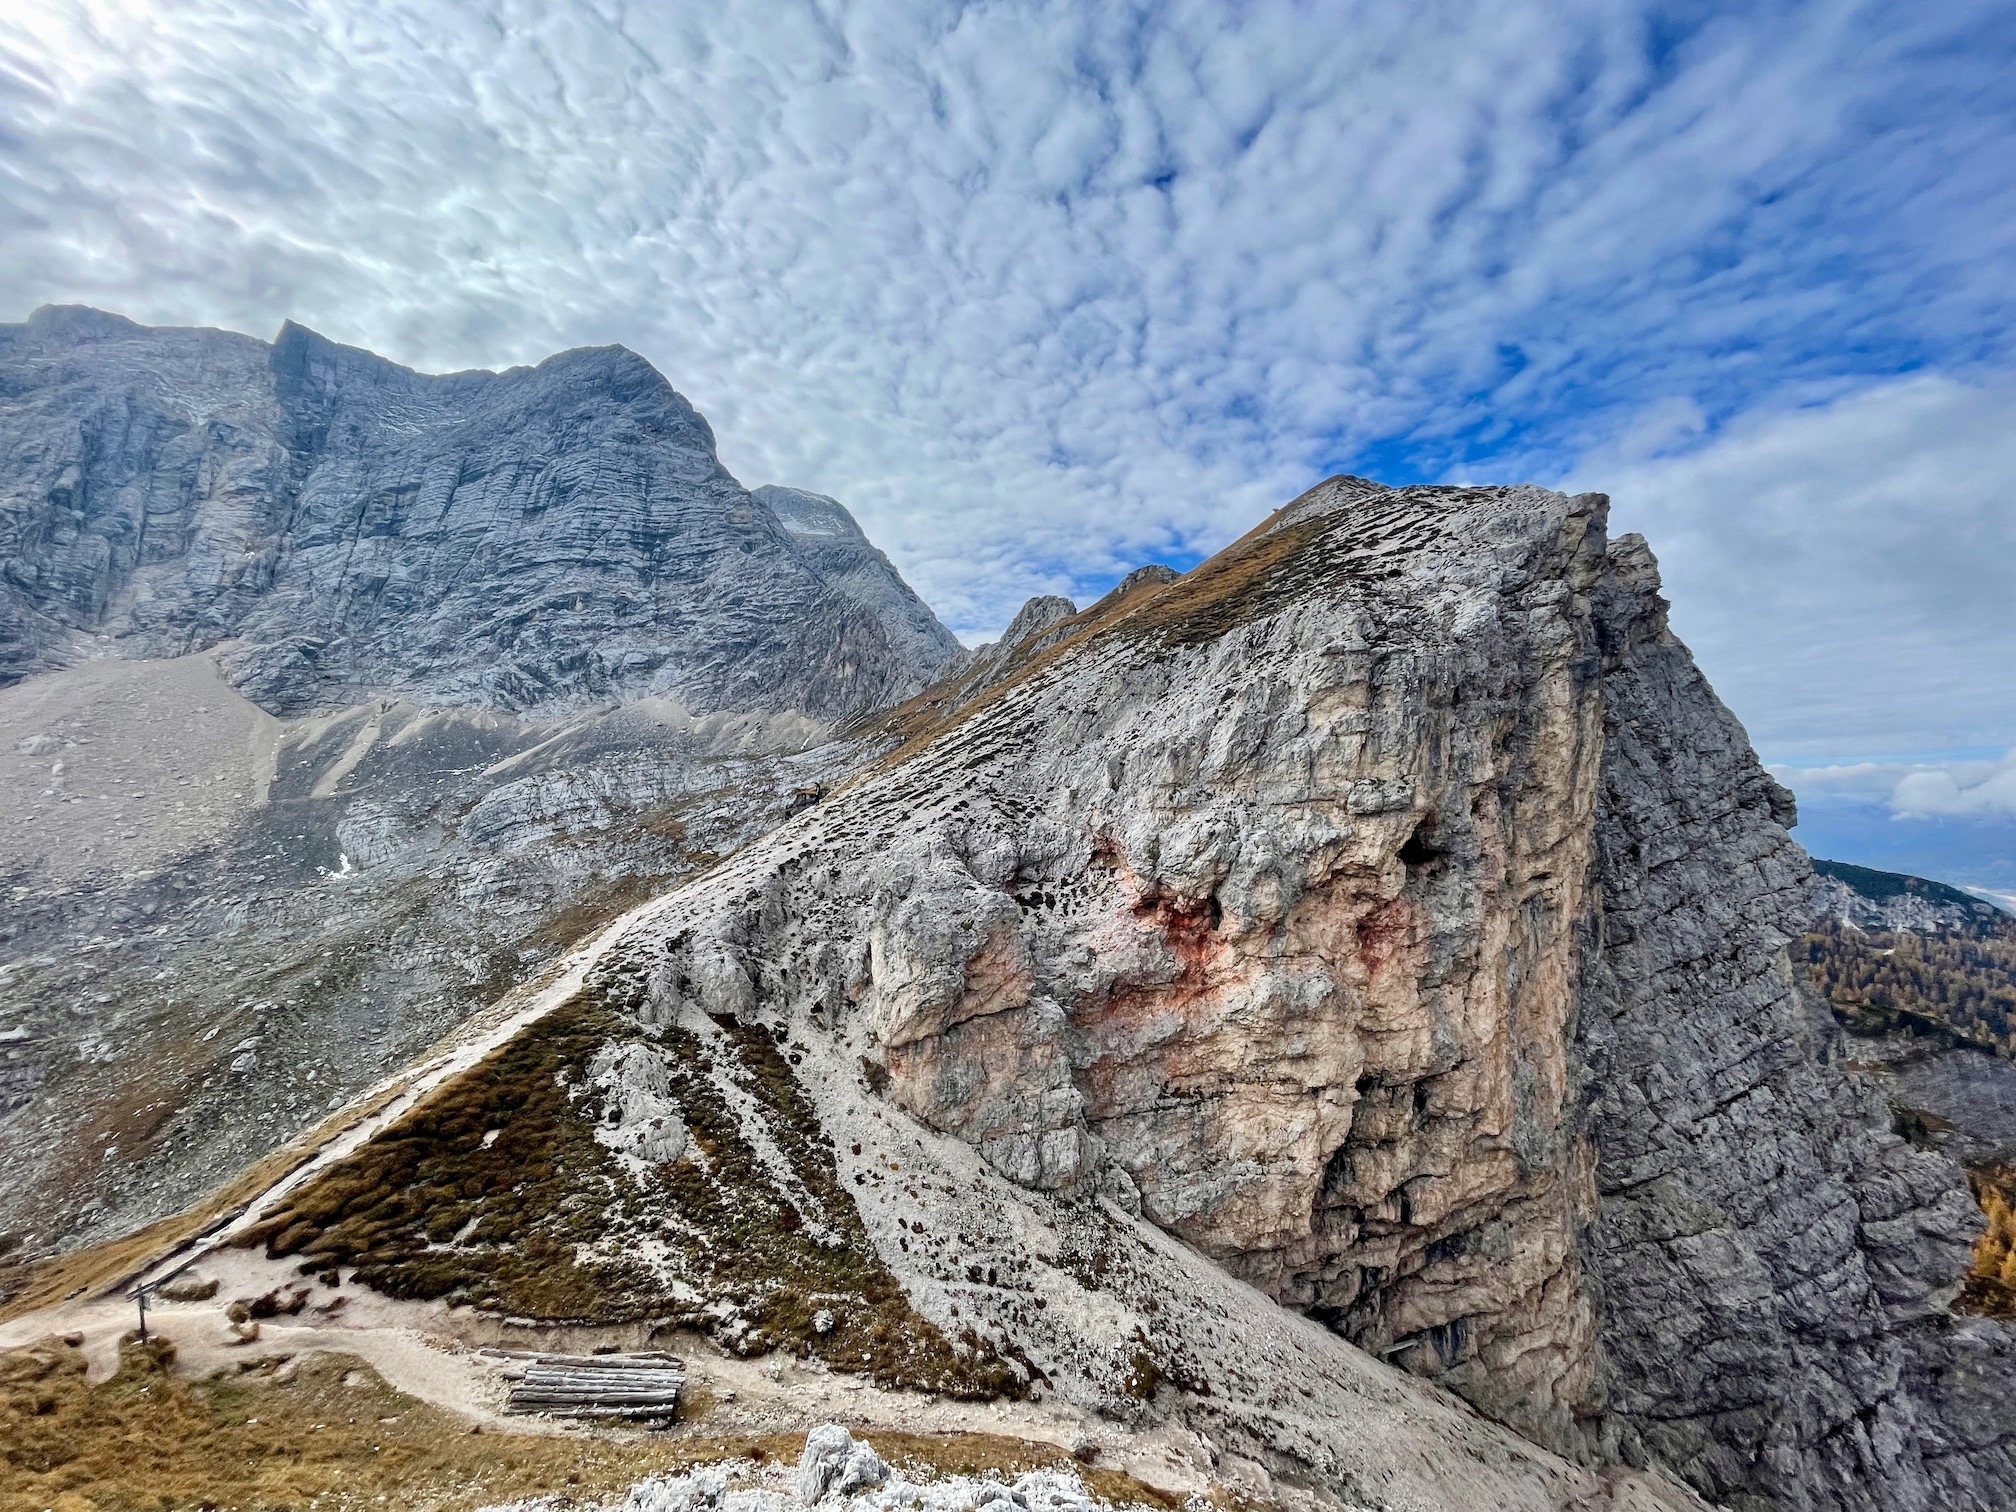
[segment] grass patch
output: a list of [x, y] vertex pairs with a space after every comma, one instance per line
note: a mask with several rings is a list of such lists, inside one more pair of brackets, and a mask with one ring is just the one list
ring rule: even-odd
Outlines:
[[[803, 1450], [804, 1434], [525, 1434], [486, 1429], [395, 1390], [354, 1357], [315, 1353], [290, 1363], [271, 1357], [196, 1380], [175, 1372], [173, 1344], [157, 1337], [144, 1347], [128, 1340], [112, 1380], [88, 1384], [82, 1352], [52, 1340], [0, 1355], [0, 1512], [163, 1512], [184, 1508], [230, 1508], [242, 1512], [318, 1507], [413, 1512], [452, 1512], [546, 1494], [580, 1502], [615, 1499], [642, 1477], [731, 1460], [793, 1464]], [[986, 1434], [925, 1435], [872, 1432], [864, 1434], [889, 1461], [921, 1474], [1011, 1475], [1070, 1463], [1056, 1447]], [[1176, 1509], [1181, 1500], [1113, 1469], [1075, 1467], [1098, 1494], [1116, 1503]]]
[[342, 1110], [296, 1141], [253, 1164], [199, 1204], [122, 1237], [64, 1255], [0, 1264], [0, 1321], [90, 1293], [101, 1293], [128, 1282], [170, 1251], [208, 1231], [309, 1158], [313, 1150], [358, 1117], [366, 1116], [397, 1093], [390, 1087], [358, 1107]]
[[173, 1373], [173, 1345], [158, 1339], [122, 1347], [119, 1373], [102, 1384], [88, 1384], [81, 1352], [50, 1340], [0, 1357], [0, 1512], [27, 1512], [228, 1507], [240, 1512], [320, 1506], [458, 1509], [535, 1495], [614, 1496], [641, 1477], [728, 1457], [797, 1456], [803, 1438], [601, 1437], [496, 1433], [398, 1392], [353, 1357], [310, 1355], [289, 1370], [270, 1358], [196, 1381]]
[[394, 1297], [427, 1300], [451, 1295], [497, 1312], [620, 1323], [654, 1315], [662, 1300], [654, 1277], [641, 1265], [621, 1258], [583, 1259], [581, 1249], [604, 1237], [609, 1199], [621, 1170], [593, 1137], [592, 1114], [567, 1095], [598, 1045], [623, 1032], [623, 1022], [581, 994], [527, 1028], [276, 1209], [239, 1240], [247, 1246], [264, 1243], [272, 1257], [300, 1256], [305, 1264], [355, 1266], [355, 1280]]
[[[310, 1268], [354, 1267], [353, 1280], [395, 1297], [465, 1302], [499, 1314], [603, 1324], [649, 1321], [665, 1328], [695, 1327], [743, 1357], [784, 1349], [878, 1381], [972, 1400], [1023, 1394], [1026, 1374], [975, 1333], [954, 1340], [915, 1313], [900, 1283], [879, 1257], [838, 1174], [830, 1140], [771, 1033], [723, 1016], [710, 1037], [671, 1027], [648, 1037], [586, 990], [532, 1025], [283, 1204], [241, 1239]], [[594, 1138], [604, 1096], [589, 1084], [588, 1065], [607, 1042], [641, 1040], [661, 1053], [691, 1141], [686, 1157], [638, 1176]], [[789, 1171], [782, 1174], [761, 1156], [727, 1089], [739, 1090]]]

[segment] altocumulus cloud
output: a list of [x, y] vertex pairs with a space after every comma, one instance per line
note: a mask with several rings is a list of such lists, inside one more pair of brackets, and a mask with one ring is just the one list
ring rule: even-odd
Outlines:
[[1642, 529], [1656, 545], [1677, 629], [1762, 747], [1782, 757], [1941, 751], [2003, 744], [2016, 728], [2016, 387], [1925, 375], [1882, 384], [1825, 403], [1752, 411], [1702, 441], [1698, 415], [1673, 410], [1636, 440], [1583, 461], [1575, 481], [1613, 493], [1613, 527]]
[[151, 321], [213, 323], [269, 334], [285, 316], [427, 369], [533, 361], [565, 345], [618, 340], [645, 353], [713, 420], [739, 477], [809, 486], [843, 497], [945, 617], [969, 636], [996, 629], [1029, 592], [1090, 593], [1145, 559], [1187, 564], [1329, 470], [1398, 480], [1521, 475], [1611, 487], [1624, 520], [1652, 527], [1712, 671], [1771, 746], [1840, 753], [2014, 739], [2006, 683], [1985, 659], [2009, 640], [1989, 553], [2008, 549], [2012, 251], [2016, 17], [1996, 0], [1650, 4], [1648, 0], [1314, 4], [618, 4], [611, 0], [15, 1], [0, 25], [0, 291], [15, 306], [80, 299]]

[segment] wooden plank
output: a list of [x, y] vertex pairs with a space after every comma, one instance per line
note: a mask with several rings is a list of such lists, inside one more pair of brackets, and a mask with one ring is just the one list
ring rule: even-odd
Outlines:
[[628, 1361], [650, 1361], [654, 1363], [679, 1363], [679, 1357], [666, 1349], [626, 1349], [614, 1355], [558, 1355], [549, 1349], [499, 1349], [494, 1345], [485, 1345], [475, 1353], [501, 1359], [533, 1359], [537, 1361], [577, 1361], [591, 1365], [613, 1361], [624, 1364]]
[[660, 1351], [585, 1356], [536, 1351], [490, 1349], [483, 1353], [513, 1361], [517, 1366], [504, 1374], [515, 1381], [507, 1394], [506, 1413], [563, 1417], [669, 1421], [674, 1418], [687, 1376], [679, 1357]]
[[605, 1408], [584, 1408], [562, 1413], [549, 1413], [549, 1408], [522, 1408], [506, 1405], [506, 1415], [534, 1415], [587, 1416], [647, 1420], [669, 1420], [675, 1416], [675, 1408], [668, 1406], [615, 1407]]

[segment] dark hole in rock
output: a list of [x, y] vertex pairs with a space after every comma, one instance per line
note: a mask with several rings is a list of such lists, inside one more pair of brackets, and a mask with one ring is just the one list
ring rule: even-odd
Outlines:
[[1441, 857], [1442, 852], [1435, 844], [1435, 820], [1432, 814], [1420, 821], [1400, 848], [1399, 857], [1410, 871], [1418, 871], [1430, 865]]

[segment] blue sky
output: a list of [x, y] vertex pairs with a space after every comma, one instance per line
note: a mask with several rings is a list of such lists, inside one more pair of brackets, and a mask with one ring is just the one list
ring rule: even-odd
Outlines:
[[1446, 0], [1344, 4], [618, 4], [611, 0], [15, 1], [0, 25], [0, 318], [58, 299], [270, 335], [284, 316], [426, 369], [512, 365], [579, 343], [621, 341], [648, 356], [711, 418], [735, 474], [839, 496], [955, 629], [984, 638], [1036, 591], [1086, 598], [1144, 560], [1188, 565], [1327, 472], [1601, 487], [1662, 557], [1678, 627], [1765, 753], [1807, 798], [1815, 848], [1921, 837], [1944, 875], [2016, 888], [2016, 800], [1995, 765], [2016, 743], [2016, 350], [2016, 11], [2005, 3], [1467, 4]]

